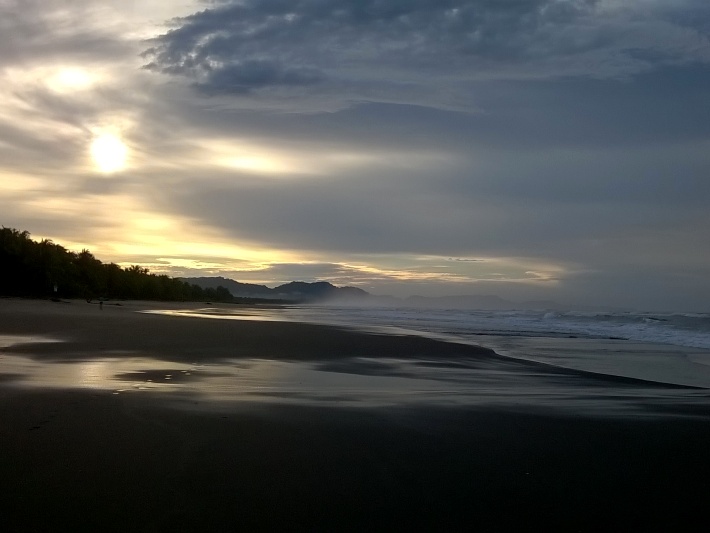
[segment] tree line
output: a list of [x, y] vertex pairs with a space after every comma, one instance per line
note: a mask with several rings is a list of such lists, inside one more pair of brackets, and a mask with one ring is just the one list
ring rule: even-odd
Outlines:
[[173, 301], [197, 301], [208, 300], [228, 302], [234, 301], [231, 293], [224, 287], [204, 288], [164, 275], [151, 274], [147, 268], [135, 265], [125, 269], [113, 263], [104, 264], [85, 249], [78, 253], [70, 251], [48, 239], [37, 241], [31, 239], [29, 232], [3, 227], [0, 231], [0, 296], [31, 297], [38, 298], [55, 297], [60, 298], [162, 300]]

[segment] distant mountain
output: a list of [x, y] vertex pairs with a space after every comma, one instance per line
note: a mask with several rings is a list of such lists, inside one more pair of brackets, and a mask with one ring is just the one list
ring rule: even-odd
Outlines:
[[299, 302], [331, 302], [346, 305], [360, 305], [390, 307], [411, 307], [455, 309], [510, 310], [553, 310], [562, 309], [561, 305], [553, 301], [546, 300], [515, 302], [507, 300], [495, 295], [469, 295], [436, 297], [414, 296], [403, 299], [390, 296], [376, 296], [358, 288], [349, 286], [338, 287], [324, 281], [314, 282], [293, 281], [273, 288], [264, 285], [244, 283], [222, 277], [198, 277], [194, 278], [182, 278], [182, 280], [205, 289], [215, 289], [220, 286], [226, 288], [234, 297], [241, 298], [276, 300]]
[[244, 283], [238, 282], [234, 280], [222, 277], [196, 277], [194, 278], [181, 278], [182, 280], [203, 288], [216, 288], [221, 286], [227, 289], [233, 296], [247, 298], [261, 298], [276, 299], [279, 297], [274, 294], [272, 289], [264, 285]]
[[354, 287], [337, 287], [327, 282], [317, 282], [311, 283], [295, 281], [274, 288], [273, 290], [279, 297], [284, 298], [315, 300], [351, 299], [360, 299], [369, 296], [369, 293], [361, 289]]
[[288, 283], [272, 288], [262, 285], [243, 283], [222, 277], [200, 277], [196, 278], [182, 278], [186, 281], [204, 288], [215, 288], [223, 285], [234, 297], [298, 301], [329, 301], [362, 300], [370, 296], [366, 291], [355, 287], [336, 287], [330, 283], [321, 281], [312, 283], [297, 281]]

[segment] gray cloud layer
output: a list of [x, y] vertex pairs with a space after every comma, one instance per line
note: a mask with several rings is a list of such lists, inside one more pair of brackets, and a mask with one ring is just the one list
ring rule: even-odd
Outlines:
[[66, 62], [80, 60], [88, 63], [120, 58], [136, 46], [113, 32], [110, 26], [111, 21], [102, 16], [103, 12], [94, 3], [81, 0], [1, 0], [0, 5], [0, 48], [3, 52], [0, 58], [0, 65], [5, 66], [17, 64], [24, 65], [39, 57], [44, 61], [52, 59]]
[[360, 100], [417, 103], [427, 102], [440, 106], [471, 108], [469, 82], [494, 79], [530, 80], [570, 76], [620, 78], [665, 66], [709, 63], [708, 28], [701, 23], [710, 15], [710, 6], [699, 0], [675, 1], [672, 6], [662, 2], [601, 2], [597, 0], [418, 0], [414, 1], [350, 0], [264, 0], [226, 1], [214, 2], [211, 8], [175, 21], [177, 27], [156, 40], [146, 54], [149, 69], [187, 78], [206, 93], [258, 94], [268, 100], [285, 96], [320, 97], [324, 106]]

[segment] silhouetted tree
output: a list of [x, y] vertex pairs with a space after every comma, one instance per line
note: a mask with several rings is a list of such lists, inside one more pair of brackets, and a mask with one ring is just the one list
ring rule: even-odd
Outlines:
[[3, 227], [0, 231], [0, 296], [46, 297], [54, 294], [55, 285], [59, 296], [70, 298], [80, 297], [89, 299], [103, 297], [114, 299], [144, 299], [153, 300], [194, 301], [209, 300], [230, 302], [234, 299], [225, 287], [205, 290], [195, 285], [163, 275], [151, 274], [147, 268], [135, 265], [125, 269], [113, 263], [104, 264], [85, 248], [79, 253], [71, 252], [47, 239], [37, 242], [31, 239], [29, 232]]

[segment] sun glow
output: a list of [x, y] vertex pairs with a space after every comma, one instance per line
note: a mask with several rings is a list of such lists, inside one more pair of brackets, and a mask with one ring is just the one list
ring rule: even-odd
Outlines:
[[125, 168], [128, 151], [128, 148], [120, 138], [113, 134], [107, 133], [103, 133], [94, 138], [91, 144], [91, 156], [98, 170], [104, 173], [111, 173], [119, 171]]
[[80, 90], [85, 90], [91, 87], [95, 82], [95, 77], [86, 70], [78, 68], [65, 68], [60, 70], [53, 76], [49, 79], [51, 87], [58, 92], [66, 92]]

